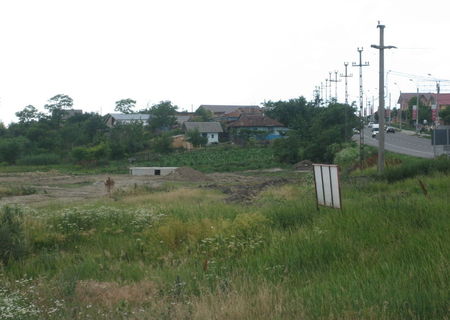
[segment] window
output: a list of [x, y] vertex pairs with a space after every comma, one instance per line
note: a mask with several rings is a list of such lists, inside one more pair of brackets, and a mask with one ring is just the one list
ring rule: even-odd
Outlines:
[[211, 134], [211, 138], [214, 139], [214, 134]]
[[159, 169], [155, 169], [154, 172], [154, 174], [158, 176], [161, 175], [161, 170]]

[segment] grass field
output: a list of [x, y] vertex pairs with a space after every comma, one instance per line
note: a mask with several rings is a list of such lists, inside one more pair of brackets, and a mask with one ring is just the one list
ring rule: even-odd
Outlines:
[[352, 177], [342, 187], [344, 209], [340, 211], [326, 208], [316, 209], [312, 178], [308, 173], [302, 184], [268, 187], [250, 204], [223, 202], [225, 195], [217, 191], [179, 184], [157, 190], [137, 189], [116, 197], [81, 203], [76, 206], [52, 206], [33, 208], [5, 207], [1, 210], [0, 245], [0, 319], [447, 319], [449, 311], [450, 201], [450, 176], [443, 174], [423, 176], [393, 183]]

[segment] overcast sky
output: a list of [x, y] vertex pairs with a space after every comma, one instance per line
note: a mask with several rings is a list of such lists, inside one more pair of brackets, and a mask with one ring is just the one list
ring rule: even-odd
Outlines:
[[[311, 101], [315, 86], [321, 86], [334, 70], [344, 73], [344, 62], [349, 62], [348, 72], [354, 75], [348, 80], [350, 101], [358, 101], [359, 83], [359, 70], [351, 65], [359, 60], [357, 48], [363, 46], [363, 62], [368, 61], [371, 66], [363, 68], [364, 86], [367, 97], [378, 96], [378, 50], [369, 47], [379, 42], [378, 20], [385, 25], [385, 45], [396, 45], [398, 49], [386, 50], [385, 65], [386, 70], [422, 76], [430, 74], [435, 78], [450, 79], [450, 57], [448, 34], [450, 30], [449, 5], [447, 0], [376, 0], [320, 1], [280, 0], [54, 0], [0, 0], [0, 120], [6, 124], [17, 120], [13, 114], [30, 104], [41, 110], [48, 99], [57, 94], [66, 94], [74, 99], [74, 107], [90, 112], [113, 113], [115, 101], [127, 98], [137, 100], [137, 109], [169, 99], [182, 110], [194, 110], [201, 104], [259, 104], [266, 100], [285, 100], [302, 96]], [[391, 72], [387, 79], [393, 102], [397, 99], [399, 90], [416, 92], [417, 82], [409, 81], [409, 76], [398, 76]], [[344, 101], [344, 81], [338, 84], [338, 101]], [[421, 90], [434, 90], [433, 83], [420, 81]], [[449, 92], [443, 84], [442, 89]]]

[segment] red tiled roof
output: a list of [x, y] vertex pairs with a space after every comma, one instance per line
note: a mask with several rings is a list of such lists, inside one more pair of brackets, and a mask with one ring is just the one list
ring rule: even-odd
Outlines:
[[277, 121], [266, 116], [262, 115], [242, 115], [238, 120], [230, 124], [229, 127], [284, 127], [284, 125]]

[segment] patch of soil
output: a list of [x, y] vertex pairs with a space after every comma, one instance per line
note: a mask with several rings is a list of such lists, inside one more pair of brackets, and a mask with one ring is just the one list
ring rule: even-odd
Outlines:
[[209, 184], [202, 187], [216, 189], [228, 195], [228, 197], [224, 200], [227, 202], [241, 203], [250, 202], [262, 191], [268, 187], [273, 186], [279, 185], [283, 185], [289, 182], [287, 178], [273, 178], [260, 182], [256, 182], [244, 184], [234, 184], [230, 185], [216, 184]]
[[313, 168], [313, 162], [309, 160], [303, 160], [293, 165], [294, 169], [298, 170], [307, 171], [312, 170]]
[[188, 181], [196, 182], [201, 181], [211, 181], [211, 178], [201, 172], [196, 170], [189, 167], [180, 167], [168, 175], [166, 177], [171, 180]]
[[123, 301], [130, 303], [141, 303], [156, 296], [157, 294], [157, 287], [153, 282], [145, 281], [134, 284], [121, 286], [116, 283], [110, 282], [99, 282], [91, 280], [79, 281], [76, 286], [75, 291], [76, 299], [86, 304], [92, 304], [101, 305], [107, 307], [112, 307]]
[[270, 176], [233, 173], [219, 173], [205, 174], [188, 167], [180, 167], [172, 173], [166, 176], [133, 176], [125, 174], [121, 175], [77, 175], [63, 174], [56, 172], [48, 172], [42, 173], [38, 172], [30, 173], [0, 174], [0, 187], [8, 188], [12, 186], [21, 187], [19, 186], [30, 187], [37, 191], [33, 194], [19, 196], [5, 196], [0, 199], [0, 205], [11, 204], [18, 204], [42, 206], [52, 202], [68, 203], [109, 197], [108, 187], [105, 183], [109, 177], [111, 193], [117, 190], [125, 190], [142, 186], [153, 188], [159, 187], [167, 181], [176, 181], [197, 183], [200, 187], [216, 189], [228, 195], [226, 202], [250, 202], [264, 189], [269, 186], [279, 185], [298, 180], [298, 176], [292, 175], [292, 178], [285, 178]]

